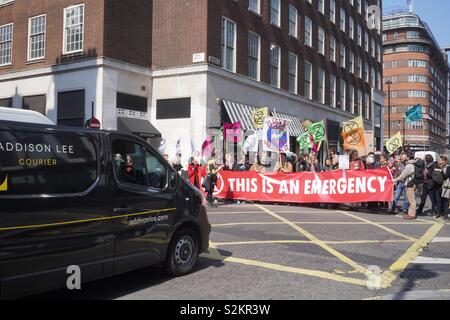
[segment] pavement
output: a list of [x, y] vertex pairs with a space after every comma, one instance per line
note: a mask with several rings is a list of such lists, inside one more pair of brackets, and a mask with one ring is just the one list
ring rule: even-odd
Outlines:
[[82, 291], [72, 292], [62, 290], [34, 297], [32, 299], [86, 299], [157, 300], [173, 299], [202, 300], [323, 300], [410, 300], [419, 299], [423, 300], [450, 299], [450, 223], [442, 223], [428, 217], [421, 217], [414, 222], [404, 221], [401, 216], [300, 206], [244, 204], [231, 204], [209, 209], [209, 218], [212, 225], [211, 244], [209, 251], [201, 256], [194, 273], [180, 278], [169, 278], [157, 267], [143, 269], [84, 285]]

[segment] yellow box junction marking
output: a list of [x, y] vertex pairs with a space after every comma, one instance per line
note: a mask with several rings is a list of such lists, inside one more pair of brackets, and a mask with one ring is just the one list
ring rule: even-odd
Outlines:
[[382, 225], [376, 222], [371, 221], [354, 215], [343, 211], [337, 211], [347, 216], [374, 226], [379, 228], [393, 235], [403, 238], [412, 242], [418, 240], [409, 236], [408, 236], [396, 231]]
[[[426, 246], [433, 240], [446, 224], [444, 223], [437, 223], [422, 219], [418, 219], [414, 222], [374, 222], [343, 211], [339, 211], [340, 213], [360, 221], [361, 222], [293, 222], [280, 216], [283, 212], [275, 213], [260, 205], [255, 206], [281, 222], [255, 222], [229, 223], [213, 225], [213, 227], [225, 227], [245, 225], [288, 225], [310, 240], [297, 240], [249, 241], [235, 242], [211, 243], [209, 253], [203, 256], [211, 259], [253, 266], [274, 270], [295, 273], [330, 280], [362, 286], [367, 286], [367, 280], [362, 280], [322, 271], [298, 268], [246, 259], [222, 256], [216, 246], [223, 246], [261, 244], [314, 244], [318, 245], [343, 262], [354, 268], [354, 271], [346, 272], [340, 272], [350, 274], [359, 273], [369, 276], [370, 274], [366, 269], [328, 245], [335, 244], [362, 244], [395, 243], [413, 243], [404, 255], [391, 266], [389, 270], [383, 273], [381, 281], [382, 288], [389, 288], [397, 278], [398, 274], [402, 273], [413, 260], [417, 258]], [[405, 239], [403, 240], [367, 240], [333, 241], [322, 241], [296, 224], [310, 224], [347, 225], [372, 225], [392, 234]], [[419, 240], [386, 227], [384, 225], [431, 225], [431, 227]], [[241, 212], [233, 212], [233, 214], [244, 214]], [[252, 214], [260, 213], [251, 211]]]
[[351, 266], [355, 270], [369, 277], [369, 275], [366, 269], [328, 245], [323, 241], [319, 239], [304, 229], [288, 220], [271, 211], [260, 205], [255, 205], [260, 209], [273, 217], [287, 224], [314, 243], [331, 254], [337, 258], [341, 261]]
[[209, 253], [203, 254], [204, 257], [214, 260], [218, 260], [223, 262], [227, 262], [259, 267], [272, 270], [292, 273], [315, 277], [323, 279], [335, 281], [350, 284], [362, 286], [366, 286], [367, 282], [364, 280], [348, 277], [342, 276], [332, 273], [322, 271], [307, 269], [293, 267], [289, 267], [281, 265], [269, 263], [253, 260], [231, 257], [227, 257], [220, 254], [216, 247], [214, 243], [210, 242]]

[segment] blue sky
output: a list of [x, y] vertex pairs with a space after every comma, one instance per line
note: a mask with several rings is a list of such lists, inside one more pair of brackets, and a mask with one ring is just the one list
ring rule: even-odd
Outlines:
[[[450, 46], [450, 0], [414, 0], [414, 13], [419, 15], [425, 22], [427, 22], [435, 37], [441, 46]], [[383, 6], [385, 10], [392, 9], [396, 7], [406, 7], [407, 0], [383, 0]]]

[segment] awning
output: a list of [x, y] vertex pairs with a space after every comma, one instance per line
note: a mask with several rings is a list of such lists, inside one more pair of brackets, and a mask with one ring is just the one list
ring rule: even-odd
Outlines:
[[273, 112], [272, 113], [273, 117], [282, 119], [287, 120], [288, 120], [289, 132], [291, 136], [296, 137], [297, 137], [304, 133], [304, 130], [301, 122], [299, 118], [295, 116], [281, 113], [275, 111]]
[[[232, 123], [241, 122], [242, 128], [246, 131], [255, 131], [253, 124], [252, 118], [254, 109], [255, 110], [259, 108], [254, 107], [240, 103], [223, 100], [223, 103]], [[302, 124], [299, 118], [295, 116], [287, 114], [272, 111], [271, 113], [273, 117], [288, 120], [289, 131], [291, 136], [296, 137], [300, 136], [304, 132]]]
[[131, 118], [118, 117], [118, 131], [130, 133], [138, 135], [145, 138], [161, 138], [161, 133], [147, 120]]
[[255, 129], [253, 125], [252, 118], [253, 111], [257, 109], [257, 108], [246, 105], [240, 103], [223, 100], [223, 103], [232, 123], [240, 122], [243, 130], [248, 131], [254, 131]]

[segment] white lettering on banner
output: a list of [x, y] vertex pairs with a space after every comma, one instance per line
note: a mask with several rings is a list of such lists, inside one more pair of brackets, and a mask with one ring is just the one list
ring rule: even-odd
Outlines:
[[257, 185], [258, 180], [255, 178], [251, 179], [247, 178], [239, 179], [230, 178], [228, 181], [230, 185], [230, 191], [233, 192], [258, 192], [258, 183]]
[[373, 186], [373, 182], [377, 180], [377, 178], [375, 177], [370, 177], [368, 181], [368, 184], [369, 192], [374, 193], [376, 193], [376, 189]]
[[378, 180], [380, 184], [381, 189], [379, 190], [382, 192], [384, 192], [386, 188], [387, 177], [378, 177]]
[[[341, 178], [337, 180], [321, 180], [317, 179], [313, 180], [304, 180], [304, 195], [332, 195], [341, 194], [339, 195], [350, 194], [372, 193], [374, 194], [378, 192], [374, 185], [375, 181], [379, 183], [380, 187], [379, 191], [384, 192], [386, 188], [387, 177], [371, 177], [368, 179], [365, 177], [360, 177], [356, 178]], [[299, 194], [300, 188], [293, 190], [291, 185], [290, 194]], [[288, 187], [282, 187], [280, 193], [286, 193]]]

